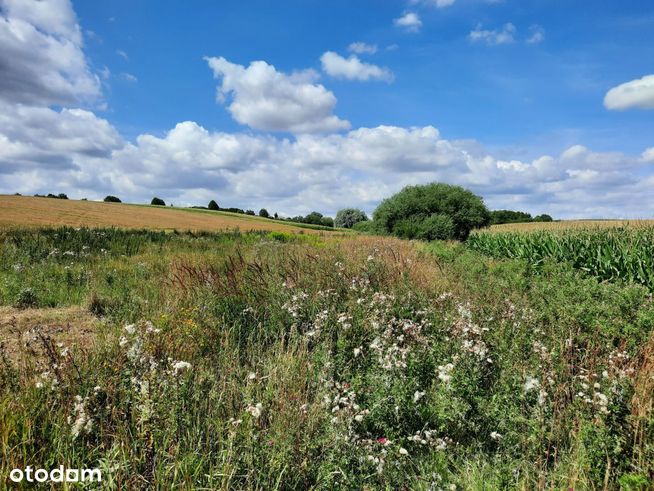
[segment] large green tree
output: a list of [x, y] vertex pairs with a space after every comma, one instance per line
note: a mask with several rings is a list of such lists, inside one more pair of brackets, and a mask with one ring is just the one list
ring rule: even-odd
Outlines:
[[490, 221], [490, 214], [482, 199], [470, 191], [458, 186], [439, 183], [433, 183], [426, 185], [408, 186], [393, 196], [383, 201], [374, 212], [373, 217], [377, 230], [405, 238], [430, 240], [441, 239], [465, 240], [472, 229], [487, 226]]
[[338, 212], [334, 221], [336, 227], [343, 228], [352, 228], [355, 224], [359, 222], [368, 220], [368, 218], [362, 210], [354, 208], [346, 208], [339, 211]]

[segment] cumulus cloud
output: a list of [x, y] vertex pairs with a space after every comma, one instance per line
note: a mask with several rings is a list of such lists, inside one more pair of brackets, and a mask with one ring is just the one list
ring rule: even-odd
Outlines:
[[179, 123], [162, 137], [143, 133], [132, 143], [122, 139], [110, 124], [87, 111], [23, 108], [3, 109], [0, 125], [0, 192], [68, 192], [72, 196], [102, 197], [106, 194], [116, 194], [129, 201], [142, 201], [157, 193], [180, 204], [199, 204], [219, 196], [223, 203], [244, 207], [266, 206], [289, 215], [317, 210], [330, 214], [345, 206], [353, 205], [372, 211], [378, 202], [406, 185], [438, 181], [464, 185], [483, 196], [492, 208], [512, 207], [536, 213], [548, 212], [558, 217], [592, 216], [599, 217], [652, 215], [654, 207], [648, 198], [654, 178], [642, 175], [654, 155], [652, 148], [636, 156], [615, 152], [596, 152], [579, 145], [568, 148], [556, 157], [546, 155], [530, 161], [498, 159], [473, 140], [459, 141], [446, 139], [432, 126], [409, 128], [381, 126], [333, 134], [302, 134], [292, 139], [261, 135], [210, 131], [191, 121]]
[[391, 71], [387, 68], [383, 68], [373, 64], [363, 62], [355, 55], [350, 55], [347, 59], [336, 53], [331, 51], [327, 51], [321, 57], [321, 62], [323, 71], [332, 77], [352, 80], [365, 81], [373, 79], [386, 81], [391, 83], [394, 77]]
[[483, 29], [481, 25], [478, 25], [477, 28], [471, 31], [468, 36], [469, 40], [474, 43], [479, 42], [489, 45], [500, 45], [513, 43], [516, 30], [515, 26], [511, 23], [507, 23], [500, 30], [489, 30]]
[[101, 95], [99, 76], [92, 73], [86, 61], [82, 48], [82, 35], [74, 12], [68, 0], [0, 0], [0, 99], [27, 104], [73, 104], [95, 102]]
[[402, 28], [410, 32], [418, 32], [422, 26], [422, 22], [418, 14], [414, 12], [407, 12], [400, 17], [393, 20], [395, 26]]
[[352, 42], [348, 47], [348, 51], [352, 53], [361, 54], [375, 54], [378, 50], [378, 46], [373, 44], [369, 44], [362, 42]]
[[545, 40], [545, 32], [544, 28], [538, 25], [534, 25], [530, 27], [531, 34], [527, 41], [528, 44], [539, 44]]
[[318, 75], [310, 70], [289, 74], [277, 71], [275, 67], [263, 61], [254, 61], [247, 67], [229, 62], [223, 57], [205, 57], [216, 79], [221, 80], [216, 95], [220, 102], [228, 102], [227, 109], [236, 121], [256, 129], [270, 131], [285, 131], [295, 133], [330, 132], [349, 129], [350, 123], [332, 114], [337, 101], [334, 94], [316, 82]]
[[605, 107], [610, 110], [623, 110], [635, 108], [644, 109], [654, 109], [654, 74], [645, 76], [640, 79], [633, 80], [622, 84], [609, 90], [605, 96], [604, 101]]

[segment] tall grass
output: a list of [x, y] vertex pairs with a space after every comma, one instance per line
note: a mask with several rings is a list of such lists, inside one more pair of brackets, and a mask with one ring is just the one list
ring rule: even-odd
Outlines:
[[466, 244], [471, 249], [494, 257], [518, 259], [524, 259], [534, 266], [539, 266], [546, 260], [565, 261], [599, 279], [608, 281], [621, 280], [638, 283], [654, 291], [654, 226], [634, 228], [627, 227], [586, 229], [554, 231], [479, 233], [472, 234]]
[[[34, 253], [22, 255], [10, 233], [0, 243], [6, 258], [24, 263], [0, 267], [0, 285], [28, 284], [53, 307], [75, 303], [87, 307], [91, 292], [107, 303], [93, 346], [59, 345], [55, 335], [29, 325], [29, 344], [14, 352], [0, 353], [0, 471], [3, 480], [13, 467], [101, 467], [106, 489], [615, 489], [645, 489], [654, 475], [654, 429], [652, 391], [654, 309], [645, 302], [647, 290], [637, 285], [602, 284], [581, 276], [565, 265], [545, 264], [538, 275], [519, 261], [493, 261], [459, 246], [436, 244], [425, 246], [389, 238], [363, 237], [334, 239], [270, 234], [149, 235], [119, 236], [90, 248], [89, 257], [70, 256], [64, 261], [38, 251], [83, 249], [86, 231], [69, 231], [65, 235], [20, 236]], [[87, 273], [88, 280], [70, 289], [59, 286], [71, 267]], [[48, 310], [22, 306], [22, 310], [44, 315]], [[10, 295], [3, 294], [0, 303], [14, 302]], [[125, 244], [138, 243], [126, 254]]]

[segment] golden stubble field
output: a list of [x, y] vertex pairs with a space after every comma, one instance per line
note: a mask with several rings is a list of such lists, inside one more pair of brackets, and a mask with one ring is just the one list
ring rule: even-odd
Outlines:
[[0, 229], [10, 227], [51, 227], [61, 226], [84, 227], [113, 227], [135, 229], [214, 231], [238, 229], [242, 231], [265, 230], [286, 232], [325, 233], [325, 231], [307, 229], [268, 219], [224, 212], [213, 212], [201, 210], [188, 210], [172, 208], [88, 201], [66, 200], [33, 197], [0, 195]]

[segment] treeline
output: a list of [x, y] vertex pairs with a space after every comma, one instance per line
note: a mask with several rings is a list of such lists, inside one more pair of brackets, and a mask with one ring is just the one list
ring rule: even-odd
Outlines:
[[547, 214], [542, 214], [534, 217], [530, 214], [525, 212], [508, 210], [496, 210], [490, 212], [491, 217], [490, 222], [491, 225], [495, 225], [511, 223], [543, 222], [552, 222], [553, 218]]

